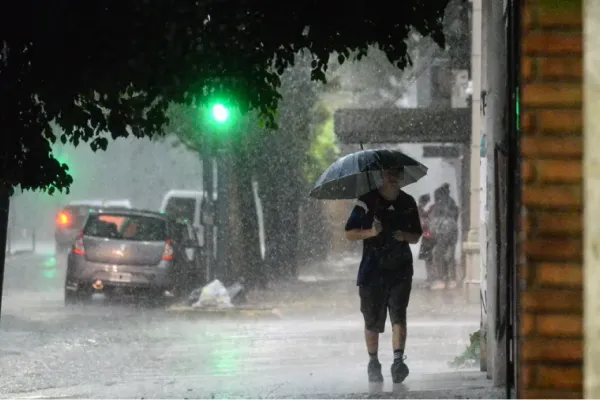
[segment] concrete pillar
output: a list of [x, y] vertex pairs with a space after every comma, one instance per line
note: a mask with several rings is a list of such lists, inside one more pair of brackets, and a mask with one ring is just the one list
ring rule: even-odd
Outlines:
[[480, 296], [480, 247], [479, 243], [480, 173], [481, 118], [481, 87], [482, 19], [482, 0], [472, 0], [472, 35], [471, 58], [472, 102], [472, 111], [470, 163], [470, 180], [469, 229], [466, 241], [463, 245], [463, 251], [465, 255], [466, 268], [465, 275], [465, 294], [468, 302], [479, 302]]
[[495, 190], [496, 186], [495, 149], [504, 147], [506, 140], [506, 131], [504, 121], [504, 114], [506, 110], [507, 61], [506, 32], [506, 27], [504, 18], [505, 2], [496, 0], [486, 0], [485, 10], [487, 45], [485, 50], [487, 54], [487, 81], [486, 110], [485, 121], [486, 125], [487, 195], [488, 218], [486, 239], [487, 243], [486, 266], [487, 274], [487, 297], [486, 301], [487, 309], [487, 371], [488, 377], [493, 379], [494, 385], [501, 385], [505, 382], [506, 360], [505, 355], [506, 351], [504, 339], [496, 324], [497, 312], [505, 301], [498, 283], [503, 281], [498, 279], [506, 268], [498, 265], [497, 254], [497, 241], [503, 239], [497, 237], [496, 222], [496, 201]]
[[[487, 190], [487, 160], [485, 156], [485, 149], [481, 149], [483, 156], [480, 152], [480, 226], [479, 234], [480, 254], [480, 299], [481, 303], [480, 336], [480, 369], [486, 372], [488, 367], [487, 348], [487, 306], [486, 302], [487, 298], [487, 271], [486, 267], [487, 257]], [[487, 15], [489, 6], [485, 0], [482, 3], [482, 56], [481, 61], [482, 67], [481, 86], [482, 92], [488, 93], [489, 89], [487, 79], [487, 70], [488, 66], [487, 61], [487, 33], [488, 26]], [[484, 98], [482, 100], [482, 112], [481, 135], [486, 135], [485, 113], [486, 114]]]
[[584, 5], [584, 62], [584, 152], [584, 221], [591, 221], [585, 223], [584, 236], [584, 309], [584, 386], [585, 398], [600, 398], [600, 298], [597, 293], [600, 276], [600, 226], [597, 222], [600, 217], [600, 154], [598, 150], [600, 146], [600, 93], [600, 3], [596, 0], [585, 0]]

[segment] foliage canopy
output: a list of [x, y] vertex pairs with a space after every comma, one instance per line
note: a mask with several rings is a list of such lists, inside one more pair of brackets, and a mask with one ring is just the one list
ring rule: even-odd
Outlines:
[[[57, 139], [77, 145], [86, 141], [94, 149], [105, 149], [109, 139], [131, 135], [138, 137], [158, 135], [167, 122], [167, 108], [172, 102], [191, 104], [205, 103], [214, 97], [233, 100], [242, 113], [256, 108], [269, 128], [274, 126], [282, 73], [294, 63], [294, 55], [304, 48], [312, 55], [312, 79], [324, 81], [330, 54], [337, 53], [340, 62], [365, 55], [369, 45], [377, 44], [392, 63], [402, 69], [410, 63], [406, 41], [412, 32], [431, 37], [440, 47], [444, 45], [442, 17], [449, 0], [408, 0], [392, 3], [380, 0], [358, 1], [346, 4], [309, 0], [289, 2], [230, 0], [193, 1], [182, 0], [172, 3], [155, 0], [105, 0], [94, 2], [60, 0], [49, 2], [24, 0], [2, 6], [4, 21], [0, 28], [0, 122], [4, 131], [4, 142], [0, 154], [0, 183], [11, 191], [15, 187], [53, 191], [67, 189], [72, 180], [67, 167], [52, 156], [51, 146]], [[58, 136], [51, 126], [52, 121], [63, 129]]]

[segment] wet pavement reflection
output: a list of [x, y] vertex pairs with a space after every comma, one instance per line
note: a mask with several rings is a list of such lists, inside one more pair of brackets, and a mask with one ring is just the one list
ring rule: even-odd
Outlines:
[[[1, 394], [4, 399], [32, 396], [66, 396], [96, 398], [298, 397], [324, 395], [335, 396], [366, 392], [366, 356], [363, 341], [361, 316], [358, 312], [354, 281], [333, 283], [320, 300], [292, 306], [280, 305], [282, 318], [278, 320], [247, 319], [243, 320], [178, 317], [162, 308], [128, 300], [112, 303], [99, 299], [88, 305], [68, 307], [63, 306], [64, 260], [51, 254], [36, 254], [8, 259], [1, 327], [0, 355]], [[432, 376], [453, 372], [448, 363], [466, 347], [470, 333], [479, 328], [479, 308], [460, 304], [455, 294], [445, 299], [440, 295], [416, 291], [411, 302], [407, 353], [411, 374], [407, 382], [407, 388], [436, 384]], [[392, 359], [389, 329], [382, 337], [380, 355], [390, 388], [389, 365]], [[334, 313], [328, 307], [328, 300], [337, 305]], [[277, 302], [273, 296], [268, 301]]]

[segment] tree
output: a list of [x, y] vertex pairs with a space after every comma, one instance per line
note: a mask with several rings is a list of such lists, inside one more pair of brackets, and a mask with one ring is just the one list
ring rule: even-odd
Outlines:
[[298, 265], [298, 254], [300, 239], [299, 223], [300, 209], [306, 194], [306, 178], [304, 167], [311, 145], [311, 131], [312, 111], [317, 101], [320, 87], [311, 81], [310, 70], [310, 60], [306, 54], [298, 54], [295, 66], [287, 70], [281, 77], [282, 85], [280, 92], [282, 96], [277, 121], [278, 130], [257, 132], [260, 136], [255, 139], [255, 143], [260, 143], [261, 150], [255, 156], [262, 168], [257, 168], [257, 176], [260, 182], [261, 197], [264, 208], [265, 234], [267, 243], [265, 256], [266, 268], [272, 278], [296, 278]]
[[[168, 120], [166, 112], [170, 102], [193, 104], [202, 103], [215, 96], [234, 100], [242, 112], [258, 108], [263, 122], [273, 128], [279, 99], [280, 76], [294, 61], [295, 53], [306, 48], [314, 57], [311, 74], [314, 80], [324, 80], [330, 54], [336, 51], [342, 63], [353, 51], [357, 58], [365, 55], [369, 45], [377, 43], [391, 61], [401, 69], [409, 65], [406, 40], [413, 31], [432, 38], [440, 47], [444, 45], [442, 19], [448, 0], [408, 0], [394, 4], [393, 13], [388, 9], [390, 2], [363, 1], [341, 8], [335, 3], [317, 1], [275, 2], [260, 0], [250, 2], [238, 0], [201, 2], [186, 0], [167, 6], [161, 1], [106, 0], [97, 2], [78, 2], [71, 0], [48, 2], [25, 0], [2, 7], [4, 19], [0, 29], [0, 123], [5, 133], [0, 154], [0, 241], [5, 242], [9, 195], [15, 187], [38, 190], [67, 190], [72, 181], [66, 165], [58, 162], [52, 155], [51, 146], [57, 139], [74, 144], [86, 142], [94, 149], [105, 149], [109, 139], [132, 134], [138, 137], [158, 135]], [[53, 121], [64, 130], [58, 139], [49, 125]]]
[[12, 5], [5, 11], [6, 21], [0, 28], [2, 47], [0, 60], [2, 125], [8, 133], [3, 153], [2, 182], [12, 188], [18, 185], [25, 189], [64, 189], [71, 182], [64, 164], [60, 164], [51, 156], [50, 143], [57, 139], [49, 124], [53, 120], [65, 130], [59, 139], [77, 144], [87, 140], [94, 149], [106, 148], [108, 137], [153, 135], [160, 132], [166, 121], [166, 110], [170, 102], [198, 103], [216, 95], [233, 99], [243, 112], [258, 108], [266, 125], [273, 126], [279, 99], [280, 75], [293, 64], [296, 52], [306, 48], [314, 57], [312, 68], [312, 79], [324, 80], [330, 54], [336, 52], [341, 63], [353, 52], [358, 59], [364, 56], [370, 44], [378, 43], [391, 61], [402, 69], [410, 63], [406, 40], [414, 31], [443, 45], [442, 19], [448, 0], [410, 0], [395, 5], [394, 13], [386, 12], [386, 2], [362, 2], [340, 9], [333, 4], [311, 1], [299, 1], [292, 4], [263, 1], [181, 1], [174, 7], [165, 7], [162, 2], [150, 0], [146, 2], [108, 0], [92, 4], [64, 0], [53, 4], [27, 0]]
[[[305, 192], [309, 191], [316, 180], [338, 157], [340, 152], [334, 130], [334, 124], [332, 108], [323, 99], [323, 93], [321, 93], [320, 100], [315, 105], [312, 111], [312, 124], [309, 143], [310, 147], [307, 152], [307, 159], [303, 166], [305, 181]], [[329, 253], [332, 236], [328, 226], [322, 222], [327, 219], [324, 213], [324, 203], [320, 201], [305, 196], [302, 206], [301, 224], [303, 236], [299, 240], [301, 248], [299, 261], [309, 262], [324, 259]]]
[[[225, 149], [233, 152], [235, 162], [231, 166], [230, 184], [234, 185], [228, 196], [229, 203], [236, 205], [237, 220], [242, 223], [230, 227], [231, 237], [237, 244], [249, 240], [243, 247], [244, 256], [233, 255], [237, 260], [229, 264], [236, 267], [235, 274], [244, 274], [247, 279], [258, 282], [265, 282], [270, 279], [295, 277], [297, 268], [299, 235], [299, 212], [309, 180], [313, 183], [315, 174], [319, 174], [328, 166], [323, 163], [334, 161], [330, 158], [320, 158], [327, 149], [315, 139], [324, 138], [322, 132], [318, 132], [317, 138], [311, 136], [311, 123], [320, 86], [310, 80], [310, 59], [304, 54], [297, 54], [298, 61], [281, 76], [282, 86], [280, 90], [282, 99], [276, 121], [278, 126], [275, 130], [260, 128], [257, 123], [257, 115], [253, 113], [247, 115], [228, 129], [217, 133], [212, 131], [210, 124], [200, 121], [212, 117], [189, 107], [175, 106], [170, 110], [171, 122], [169, 130], [187, 147], [200, 155], [207, 138], [218, 134]], [[257, 182], [263, 208], [266, 242], [265, 263], [260, 262], [257, 244], [258, 224], [251, 195], [253, 182]], [[221, 168], [227, 168], [226, 157], [221, 156], [219, 162]], [[328, 140], [334, 139], [333, 131], [329, 132]], [[313, 169], [307, 170], [307, 155], [308, 163]], [[332, 116], [327, 115], [329, 123]]]

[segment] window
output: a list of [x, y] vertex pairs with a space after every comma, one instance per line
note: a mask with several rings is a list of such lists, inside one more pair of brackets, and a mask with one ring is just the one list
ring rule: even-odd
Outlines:
[[89, 217], [84, 230], [84, 235], [89, 236], [120, 240], [143, 241], [163, 241], [167, 239], [167, 232], [166, 223], [163, 219], [149, 216], [109, 214], [97, 214]]
[[196, 205], [196, 200], [193, 198], [187, 198], [172, 197], [168, 201], [165, 211], [166, 214], [175, 219], [183, 219], [192, 222], [194, 221], [194, 217]]

